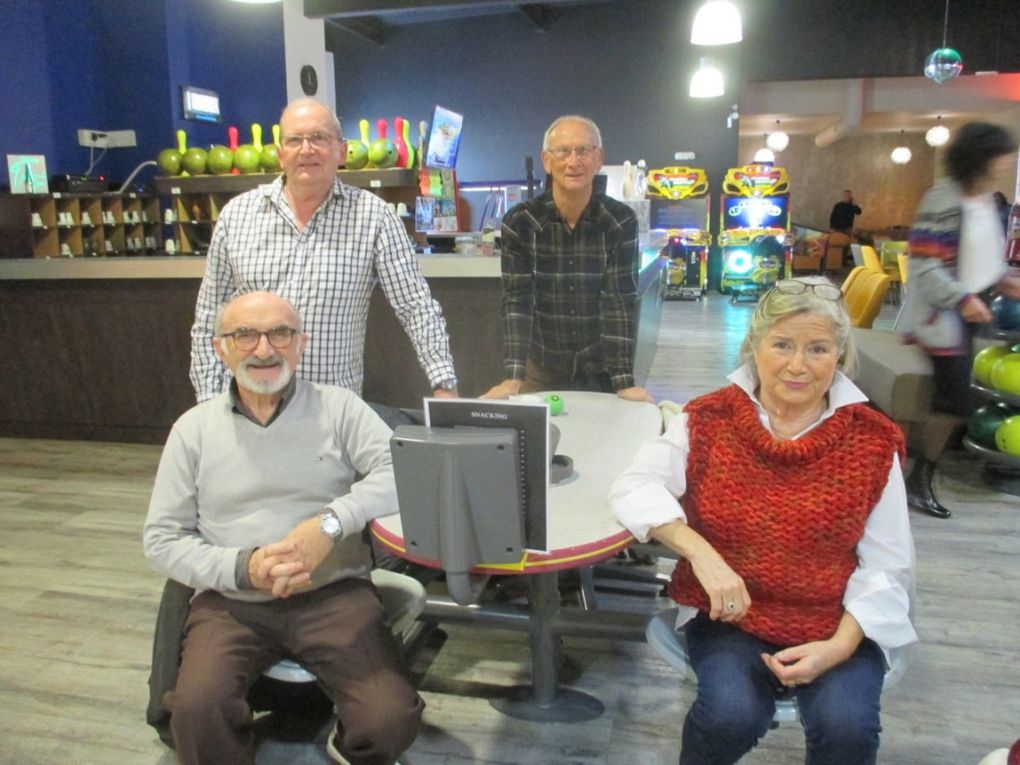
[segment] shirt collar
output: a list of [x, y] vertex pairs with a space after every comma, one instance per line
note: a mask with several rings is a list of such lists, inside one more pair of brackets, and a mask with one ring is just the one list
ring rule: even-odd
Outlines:
[[[289, 206], [283, 194], [285, 182], [285, 176], [282, 174], [271, 183], [260, 187], [264, 196], [269, 199], [277, 206]], [[334, 181], [332, 189], [329, 197], [345, 199], [350, 195], [350, 188], [337, 177]]]
[[284, 389], [276, 410], [264, 425], [253, 415], [240, 396], [236, 378], [231, 378], [229, 390], [232, 412], [241, 416], [262, 427], [267, 427], [275, 421], [284, 410], [295, 393], [297, 381], [296, 375], [292, 375], [291, 379]]
[[[858, 387], [845, 375], [837, 370], [828, 393], [828, 407], [823, 412], [816, 423], [805, 429], [804, 433], [831, 416], [838, 408], [857, 403], [864, 403], [869, 400]], [[730, 374], [727, 379], [745, 392], [757, 408], [760, 419], [768, 426], [768, 416], [763, 406], [755, 394], [756, 383], [749, 366], [745, 364]]]

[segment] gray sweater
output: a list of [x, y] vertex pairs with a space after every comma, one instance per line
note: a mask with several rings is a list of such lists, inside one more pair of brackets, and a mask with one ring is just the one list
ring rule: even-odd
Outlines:
[[[269, 600], [272, 596], [261, 591], [239, 589], [234, 569], [240, 550], [280, 541], [298, 524], [331, 506], [342, 522], [344, 535], [313, 575], [312, 588], [346, 577], [364, 576], [371, 567], [370, 550], [360, 533], [372, 519], [398, 511], [389, 447], [390, 430], [369, 407], [348, 389], [298, 381], [293, 396], [266, 428], [233, 411], [229, 390], [192, 408], [176, 422], [167, 441], [158, 470], [143, 533], [144, 552], [154, 567], [170, 578], [200, 590], [213, 589], [229, 597], [249, 601]], [[366, 476], [355, 484], [355, 473]]]

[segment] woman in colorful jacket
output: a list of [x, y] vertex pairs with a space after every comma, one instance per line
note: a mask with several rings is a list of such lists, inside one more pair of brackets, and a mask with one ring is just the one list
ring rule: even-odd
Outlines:
[[680, 765], [735, 764], [768, 731], [778, 697], [796, 695], [806, 735], [809, 764], [854, 765], [874, 764], [879, 742], [879, 702], [889, 651], [917, 640], [908, 615], [914, 560], [901, 468], [903, 441], [900, 429], [873, 408], [845, 374], [856, 362], [850, 322], [839, 288], [822, 276], [781, 280], [759, 301], [741, 350], [741, 367], [729, 376], [732, 385], [688, 402], [660, 437], [640, 449], [631, 466], [613, 485], [609, 500], [616, 515], [638, 540], [656, 539], [680, 555], [668, 592], [680, 606], [677, 627], [684, 629], [691, 665], [698, 678], [697, 696], [683, 724]]
[[952, 514], [936, 497], [933, 485], [936, 464], [950, 438], [977, 404], [969, 389], [973, 354], [972, 339], [977, 326], [993, 320], [987, 302], [993, 290], [1020, 299], [1020, 278], [1006, 267], [1004, 235], [992, 195], [996, 180], [1010, 169], [1017, 146], [1015, 138], [1004, 128], [988, 123], [969, 123], [960, 128], [945, 154], [946, 177], [939, 180], [923, 197], [910, 236], [907, 291], [900, 328], [908, 341], [918, 343], [931, 357], [935, 389], [930, 414], [916, 432], [923, 451], [916, 456], [906, 482], [909, 505], [946, 519]]

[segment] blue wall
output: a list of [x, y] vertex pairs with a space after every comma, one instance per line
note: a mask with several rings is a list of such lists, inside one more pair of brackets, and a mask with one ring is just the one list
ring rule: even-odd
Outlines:
[[[226, 142], [226, 124], [242, 126], [242, 141], [249, 140], [251, 122], [262, 123], [267, 133], [286, 100], [282, 10], [280, 6], [251, 6], [220, 0], [10, 0], [4, 4], [4, 24], [0, 26], [0, 46], [4, 60], [0, 72], [4, 118], [0, 123], [0, 153], [45, 154], [49, 174], [82, 173], [89, 167], [89, 149], [77, 145], [77, 128], [136, 131], [138, 147], [110, 149], [94, 170], [118, 182], [141, 162], [155, 157], [161, 149], [175, 144], [175, 130], [184, 127], [193, 146]], [[213, 126], [181, 118], [180, 86], [187, 83], [219, 92], [225, 123]], [[150, 179], [154, 169], [148, 168], [138, 179]], [[3, 182], [7, 181], [4, 161]]]
[[738, 102], [739, 45], [713, 50], [727, 74], [728, 89], [725, 98], [698, 100], [687, 97], [688, 80], [697, 66], [698, 51], [687, 42], [696, 3], [667, 0], [620, 0], [610, 3], [558, 8], [553, 21], [542, 32], [520, 13], [393, 28], [383, 48], [327, 26], [328, 46], [334, 52], [337, 103], [348, 136], [356, 136], [358, 119], [368, 118], [373, 126], [378, 117], [406, 116], [414, 122], [431, 119], [434, 106], [440, 104], [466, 116], [457, 169], [460, 180], [475, 181], [524, 178], [524, 155], [534, 155], [537, 169], [543, 132], [556, 115], [577, 112], [593, 118], [602, 129], [608, 164], [645, 158], [651, 167], [673, 164], [675, 151], [694, 151], [698, 158], [693, 164], [707, 168], [715, 180], [737, 155], [737, 130], [725, 127], [730, 105]]

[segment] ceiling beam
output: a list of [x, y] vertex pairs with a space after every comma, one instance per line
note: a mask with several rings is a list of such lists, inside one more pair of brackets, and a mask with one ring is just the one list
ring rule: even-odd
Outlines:
[[340, 20], [327, 17], [324, 22], [337, 29], [355, 36], [379, 47], [384, 47], [388, 39], [387, 28], [375, 18], [369, 17], [353, 17]]
[[370, 15], [377, 16], [396, 12], [415, 11], [453, 10], [463, 8], [500, 7], [511, 8], [515, 3], [511, 0], [304, 0], [304, 15], [309, 18], [339, 18]]

